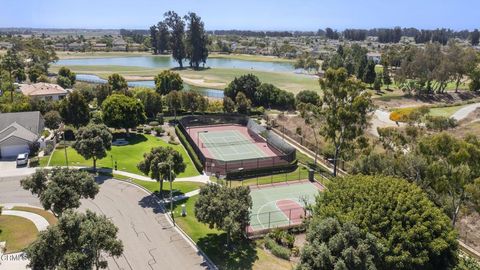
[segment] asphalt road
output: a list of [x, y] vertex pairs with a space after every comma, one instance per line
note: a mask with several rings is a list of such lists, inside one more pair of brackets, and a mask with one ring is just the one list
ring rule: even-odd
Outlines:
[[[119, 237], [124, 243], [124, 254], [118, 258], [108, 258], [108, 269], [173, 269], [177, 270], [184, 269], [207, 269], [204, 259], [192, 245], [170, 224], [162, 210], [151, 195], [136, 187], [127, 183], [110, 179], [106, 179], [100, 183], [100, 191], [94, 200], [82, 200], [81, 212], [88, 209], [105, 215], [112, 220], [119, 229]], [[17, 176], [13, 177], [0, 177], [0, 203], [27, 203], [33, 205], [40, 206], [38, 199], [20, 187], [19, 180], [24, 177]]]
[[26, 176], [12, 176], [10, 177], [0, 177], [0, 203], [3, 204], [7, 203], [24, 204], [29, 204], [35, 206], [42, 207], [37, 197], [33, 196], [30, 192], [23, 189], [20, 185], [20, 180]]

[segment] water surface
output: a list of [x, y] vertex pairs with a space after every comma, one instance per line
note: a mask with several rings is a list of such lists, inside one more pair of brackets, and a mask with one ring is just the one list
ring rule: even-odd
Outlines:
[[[65, 59], [58, 60], [54, 65], [65, 66], [103, 66], [107, 65], [118, 66], [130, 66], [150, 68], [173, 68], [178, 67], [178, 63], [170, 56], [137, 56], [133, 57], [122, 57], [100, 58]], [[223, 58], [209, 58], [206, 63], [205, 67], [220, 68], [227, 68], [262, 71], [277, 72], [294, 72], [295, 70], [292, 63], [259, 61], [253, 61]], [[185, 61], [184, 66], [188, 65], [188, 61]]]

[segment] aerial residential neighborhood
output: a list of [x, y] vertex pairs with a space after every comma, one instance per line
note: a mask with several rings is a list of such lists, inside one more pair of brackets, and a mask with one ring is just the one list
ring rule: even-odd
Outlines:
[[480, 4], [467, 1], [299, 1], [250, 1], [241, 2], [140, 0], [134, 3], [121, 0], [71, 3], [59, 1], [5, 0], [0, 18], [0, 270], [35, 269], [112, 269], [371, 270], [480, 270], [480, 38], [478, 14]]

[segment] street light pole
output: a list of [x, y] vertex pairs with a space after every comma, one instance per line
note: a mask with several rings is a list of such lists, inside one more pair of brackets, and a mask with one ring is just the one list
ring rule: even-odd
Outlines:
[[170, 191], [170, 208], [171, 216], [173, 223], [174, 226], [176, 226], [175, 221], [173, 210], [173, 193], [172, 184], [171, 169], [171, 165], [172, 164], [168, 163], [169, 167], [169, 173]]

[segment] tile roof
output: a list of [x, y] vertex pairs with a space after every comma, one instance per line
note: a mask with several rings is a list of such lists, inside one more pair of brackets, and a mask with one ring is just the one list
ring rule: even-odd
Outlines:
[[56, 84], [46, 83], [36, 83], [34, 84], [23, 84], [20, 86], [20, 90], [24, 95], [31, 96], [41, 96], [60, 95], [66, 95], [67, 91], [62, 87]]

